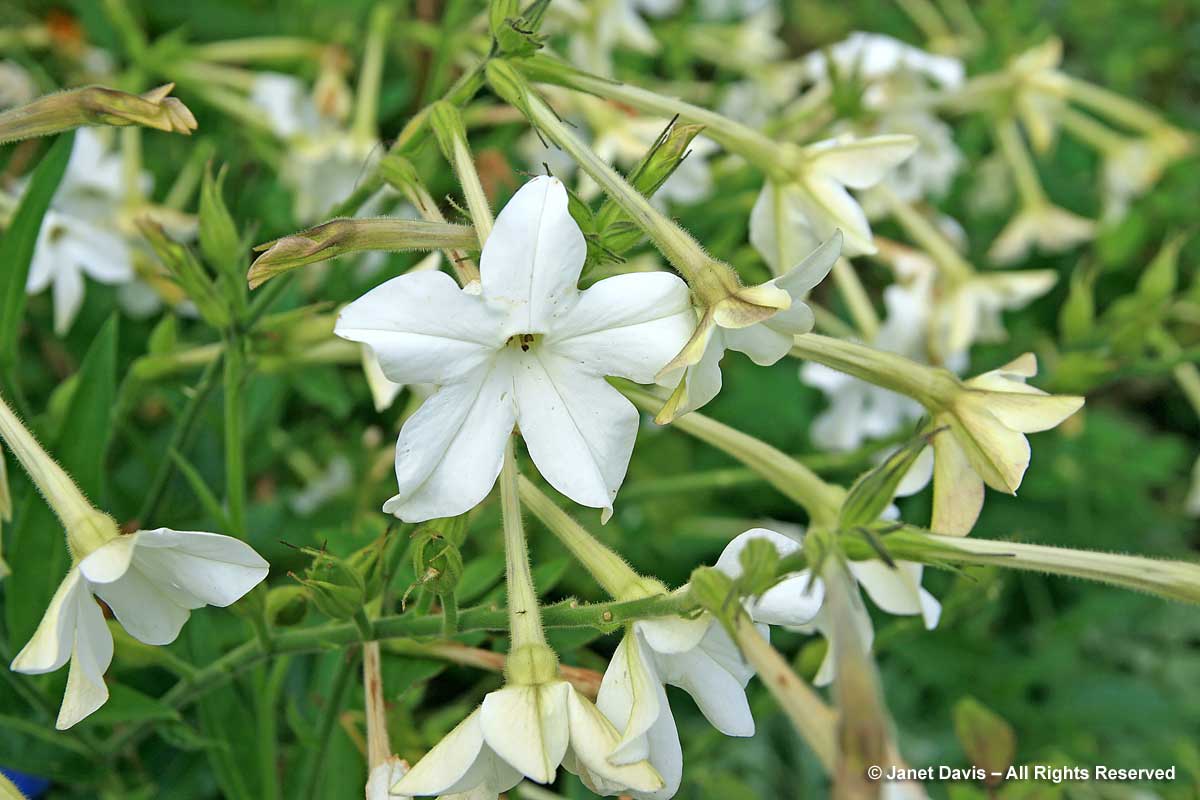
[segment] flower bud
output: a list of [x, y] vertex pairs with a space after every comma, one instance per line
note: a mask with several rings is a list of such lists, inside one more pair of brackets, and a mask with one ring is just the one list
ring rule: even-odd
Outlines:
[[478, 249], [479, 245], [474, 229], [468, 226], [412, 220], [382, 218], [378, 219], [337, 219], [298, 233], [256, 246], [255, 251], [263, 253], [251, 264], [247, 277], [250, 289], [254, 289], [277, 275], [305, 265], [322, 261], [345, 254], [371, 250], [394, 251], [452, 249]]
[[137, 220], [138, 227], [164, 266], [196, 306], [204, 320], [216, 328], [226, 328], [231, 321], [229, 305], [219, 294], [212, 279], [188, 247], [171, 239], [160, 225], [144, 215]]
[[412, 560], [414, 573], [422, 586], [437, 595], [453, 593], [463, 574], [463, 561], [458, 544], [465, 527], [465, 516], [431, 521], [420, 525], [413, 534]]
[[199, 239], [201, 250], [210, 266], [231, 278], [235, 277], [242, 262], [242, 245], [235, 224], [225, 203], [222, 194], [226, 170], [223, 165], [214, 179], [211, 168], [206, 169], [201, 187], [199, 209]]
[[88, 87], [42, 96], [31, 103], [0, 113], [0, 143], [38, 136], [44, 136], [87, 125], [102, 125], [117, 126], [140, 125], [164, 131], [189, 135], [197, 126], [194, 116], [180, 100], [169, 95], [175, 84], [170, 83], [138, 95], [98, 86]]
[[344, 560], [323, 552], [316, 552], [314, 562], [306, 571], [304, 577], [297, 579], [307, 591], [310, 599], [319, 610], [330, 618], [338, 620], [349, 620], [362, 609], [366, 601], [366, 588], [362, 576]]

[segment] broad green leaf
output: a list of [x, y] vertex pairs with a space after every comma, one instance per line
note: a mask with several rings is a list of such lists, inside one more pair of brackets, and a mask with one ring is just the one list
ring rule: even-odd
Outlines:
[[74, 132], [61, 133], [34, 170], [29, 184], [9, 225], [0, 241], [0, 364], [14, 363], [18, 329], [23, 315], [26, 296], [25, 288], [32, 258], [43, 219], [62, 178], [71, 154], [74, 138]]

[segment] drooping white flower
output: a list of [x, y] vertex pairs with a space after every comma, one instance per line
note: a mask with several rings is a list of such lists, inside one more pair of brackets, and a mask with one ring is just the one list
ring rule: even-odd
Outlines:
[[918, 145], [913, 136], [889, 135], [860, 139], [845, 137], [819, 142], [800, 149], [788, 183], [767, 181], [752, 210], [749, 225], [750, 241], [775, 273], [780, 275], [840, 229], [844, 238], [843, 255], [851, 256], [875, 252], [870, 226], [864, 211], [847, 189], [866, 189], [877, 184], [892, 169], [911, 155]]
[[399, 383], [433, 383], [440, 387], [403, 426], [397, 445], [396, 464], [399, 491], [384, 508], [407, 522], [457, 515], [475, 506], [489, 493], [500, 471], [503, 448], [516, 423], [540, 472], [556, 489], [582, 505], [610, 510], [628, 464], [638, 425], [637, 410], [603, 379], [614, 375], [647, 384], [688, 339], [695, 323], [686, 284], [670, 274], [625, 274], [600, 281], [582, 293], [577, 286], [586, 251], [583, 235], [568, 213], [566, 191], [559, 180], [541, 176], [524, 185], [500, 214], [480, 260], [481, 285], [462, 290], [443, 272], [402, 275], [374, 289], [342, 310], [335, 331], [341, 337], [371, 345], [389, 379]]
[[[921, 586], [922, 564], [897, 561], [895, 569], [880, 561], [852, 561], [847, 563], [854, 579], [881, 610], [893, 615], [920, 615], [929, 630], [937, 626], [941, 608], [937, 600]], [[806, 632], [819, 631], [828, 638], [832, 630], [824, 602], [824, 587], [819, 578], [813, 580], [809, 571], [805, 570], [788, 576], [766, 592], [749, 611], [756, 621], [778, 624]], [[797, 551], [802, 547], [803, 531], [795, 527], [775, 523], [789, 535], [766, 529], [753, 529], [735, 537], [721, 554], [730, 575], [740, 574], [737, 560], [741, 551], [752, 538], [761, 538], [773, 544], [781, 558]], [[855, 621], [865, 644], [869, 647], [873, 636], [871, 621], [862, 604], [851, 604], [855, 609]], [[818, 686], [832, 682], [836, 667], [831, 646], [814, 680]]]
[[161, 528], [114, 537], [82, 558], [61, 582], [34, 635], [11, 663], [12, 670], [34, 675], [54, 671], [70, 660], [70, 672], [56, 727], [67, 729], [105, 704], [109, 693], [102, 677], [112, 659], [113, 640], [93, 595], [103, 599], [123, 627], [138, 640], [155, 646], [173, 642], [193, 609], [208, 605], [223, 607], [235, 602], [266, 577], [269, 566], [248, 544], [228, 536], [202, 532], [183, 532]]
[[81, 127], [76, 132], [72, 152], [62, 179], [42, 222], [31, 263], [26, 286], [27, 293], [36, 294], [52, 286], [55, 330], [60, 336], [68, 331], [82, 304], [85, 286], [84, 275], [107, 284], [124, 284], [134, 277], [131, 248], [123, 235], [113, 232], [126, 190], [120, 155], [109, 152], [99, 130]]
[[718, 394], [722, 385], [720, 362], [727, 348], [744, 353], [760, 366], [774, 365], [790, 351], [795, 336], [812, 330], [814, 319], [812, 310], [804, 301], [808, 294], [829, 272], [837, 258], [842, 244], [841, 233], [835, 230], [829, 238], [785, 274], [767, 283], [785, 290], [791, 297], [791, 306], [759, 323], [740, 329], [723, 328], [703, 318], [684, 356], [694, 347], [703, 347], [702, 356], [693, 364], [680, 368], [668, 368], [660, 377], [659, 382], [677, 388], [657, 419], [662, 422], [704, 406]]
[[1008, 339], [1002, 312], [1021, 309], [1048, 292], [1057, 283], [1057, 273], [1052, 270], [1014, 270], [976, 273], [946, 288], [937, 296], [931, 334], [931, 349], [941, 362], [949, 366], [965, 365], [965, 353], [975, 342], [996, 342]]
[[1043, 253], [1056, 253], [1070, 249], [1094, 237], [1096, 230], [1095, 222], [1048, 203], [1038, 203], [1024, 208], [1006, 225], [988, 251], [989, 259], [998, 264], [1010, 264], [1023, 260], [1035, 246]]
[[474, 800], [494, 800], [525, 778], [544, 784], [553, 783], [559, 765], [579, 776], [595, 793], [606, 795], [630, 792], [656, 792], [663, 784], [661, 777], [643, 758], [627, 764], [612, 764], [608, 758], [619, 740], [618, 733], [597, 707], [566, 681], [559, 679], [535, 685], [510, 685], [488, 694], [481, 705], [436, 745], [391, 789], [395, 793], [413, 796], [460, 796]]
[[934, 415], [934, 425], [950, 429], [934, 437], [933, 445], [935, 454], [933, 528], [937, 533], [966, 534], [974, 524], [983, 502], [984, 484], [1003, 492], [1015, 494], [1029, 465], [1031, 453], [1026, 434], [1052, 429], [1079, 410], [1084, 404], [1084, 398], [1070, 395], [1051, 395], [1026, 383], [1037, 371], [1037, 361], [1033, 353], [1026, 353], [1008, 364], [965, 381], [943, 410]]

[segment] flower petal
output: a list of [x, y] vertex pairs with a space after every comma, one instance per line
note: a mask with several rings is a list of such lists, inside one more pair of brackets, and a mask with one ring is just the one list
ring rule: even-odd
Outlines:
[[81, 595], [91, 602], [90, 594], [78, 569], [71, 569], [55, 592], [34, 634], [13, 660], [10, 667], [13, 671], [29, 674], [40, 674], [57, 670], [67, 662], [73, 648]]
[[830, 177], [819, 174], [809, 174], [799, 186], [797, 198], [814, 233], [821, 239], [828, 239], [840, 228], [844, 238], [842, 254], [847, 257], [876, 253], [869, 223], [862, 208], [841, 183]]
[[120, 579], [130, 568], [141, 533], [137, 533], [121, 535], [111, 539], [81, 560], [79, 564], [80, 573], [91, 583], [108, 583]]
[[341, 310], [334, 333], [345, 339], [364, 343], [372, 348], [385, 375], [395, 383], [444, 383], [460, 378], [479, 367], [503, 344], [506, 335], [502, 333], [503, 315], [487, 306], [479, 297], [462, 291], [450, 276], [442, 272], [424, 271], [399, 276], [380, 285]]
[[702, 614], [693, 618], [688, 618], [677, 616], [652, 618], [638, 621], [635, 626], [647, 644], [653, 651], [664, 654], [685, 652], [697, 646], [707, 633], [709, 628], [715, 622], [708, 614]]
[[730, 672], [722, 662], [727, 660], [714, 658], [705, 644], [685, 653], [653, 656], [662, 681], [683, 689], [691, 695], [708, 721], [724, 734], [732, 736], [753, 736], [754, 722], [744, 690], [745, 681]]
[[716, 563], [715, 567], [731, 577], [736, 578], [740, 576], [742, 572], [740, 557], [742, 552], [752, 539], [761, 539], [773, 544], [781, 557], [792, 554], [801, 548], [801, 543], [786, 535], [764, 528], [756, 528], [745, 531], [737, 536], [726, 545]]
[[961, 536], [969, 534], [981, 511], [984, 500], [984, 483], [972, 467], [957, 439], [947, 430], [934, 436], [933, 447], [934, 455], [933, 504], [931, 530], [937, 534]]
[[637, 434], [639, 416], [635, 407], [602, 378], [581, 371], [565, 358], [539, 349], [532, 350], [517, 362], [515, 378], [518, 423], [531, 457], [542, 475], [555, 489], [580, 504], [596, 508], [609, 509], [624, 478]]
[[687, 285], [676, 276], [666, 273], [630, 273], [601, 280], [582, 293], [578, 301], [556, 318], [543, 346], [599, 375], [624, 377], [639, 383], [652, 383], [656, 375], [686, 344], [697, 324]]
[[412, 796], [437, 795], [451, 791], [462, 791], [478, 785], [465, 779], [469, 776], [473, 777], [482, 752], [485, 747], [480, 720], [481, 714], [480, 709], [476, 709], [431, 749], [398, 781], [392, 786], [392, 792]]
[[270, 565], [248, 544], [233, 537], [207, 532], [178, 531], [161, 528], [141, 532], [134, 565], [163, 588], [169, 587], [187, 593], [199, 603], [222, 607], [228, 606], [242, 597], [267, 576]]
[[135, 566], [116, 581], [94, 585], [93, 590], [112, 610], [114, 615], [129, 634], [143, 643], [151, 645], [165, 645], [174, 641], [190, 615], [189, 608], [180, 605], [158, 587], [154, 581]]
[[399, 492], [384, 505], [383, 510], [409, 522], [418, 522], [433, 518], [455, 516], [471, 509], [487, 496], [500, 472], [505, 441], [511, 433], [516, 419], [511, 370], [506, 359], [500, 358], [465, 381], [444, 386], [427, 399], [402, 427], [396, 447], [396, 470]]
[[776, 275], [782, 275], [798, 263], [817, 242], [816, 234], [811, 229], [798, 188], [791, 184], [780, 185], [767, 180], [755, 203], [749, 221], [749, 236], [751, 243]]
[[909, 135], [897, 134], [877, 136], [847, 141], [831, 140], [816, 143], [805, 148], [805, 152], [809, 157], [808, 166], [815, 172], [833, 178], [839, 183], [854, 189], [867, 189], [882, 180], [891, 170], [911, 156], [918, 146], [917, 138]]
[[523, 185], [499, 214], [481, 254], [480, 267], [483, 296], [490, 301], [499, 301], [512, 309], [511, 333], [546, 333], [551, 330], [553, 318], [567, 306], [578, 291], [577, 284], [586, 254], [586, 245], [582, 232], [569, 214], [567, 194], [563, 185], [556, 177], [540, 176]]
[[617, 731], [605, 716], [588, 700], [569, 686], [566, 701], [568, 711], [570, 747], [573, 756], [572, 763], [580, 773], [586, 772], [599, 793], [614, 794], [627, 789], [651, 793], [663, 788], [664, 780], [646, 759], [619, 765], [610, 761], [609, 756], [613, 751], [618, 739]]
[[113, 641], [100, 608], [87, 590], [74, 593], [74, 599], [78, 606], [74, 643], [66, 687], [56, 724], [56, 729], [63, 730], [69, 728], [98, 709], [107, 701], [109, 693], [103, 677], [112, 660], [113, 652]]
[[569, 739], [567, 697], [574, 692], [566, 681], [556, 681], [550, 684], [530, 686], [508, 686], [488, 694], [482, 703], [480, 719], [484, 740], [502, 759], [531, 780], [544, 784], [551, 783], [568, 747]]
[[638, 635], [630, 628], [625, 633], [614, 652], [605, 671], [595, 704], [614, 726], [620, 736], [607, 757], [615, 765], [629, 764], [646, 759], [649, 753], [647, 733], [664, 710], [660, 705], [656, 688], [661, 686]]

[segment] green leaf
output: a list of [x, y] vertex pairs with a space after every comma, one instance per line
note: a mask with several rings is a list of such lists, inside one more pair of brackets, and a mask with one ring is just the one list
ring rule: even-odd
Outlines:
[[10, 364], [15, 360], [16, 339], [26, 300], [26, 284], [33, 254], [44, 216], [64, 174], [73, 146], [74, 132], [65, 132], [58, 137], [34, 170], [28, 187], [0, 243], [0, 354], [0, 363]]
[[[117, 318], [113, 316], [102, 328], [92, 343], [74, 379], [75, 385], [61, 423], [51, 436], [42, 436], [41, 440], [91, 501], [103, 509], [106, 487], [104, 463], [112, 429], [112, 414], [116, 397]], [[11, 535], [6, 537], [7, 557], [13, 573], [7, 580], [8, 597], [22, 597], [22, 602], [5, 604], [10, 646], [15, 652], [28, 640], [68, 568], [70, 560], [61, 526], [55, 515], [35, 491], [28, 490], [19, 508]]]

